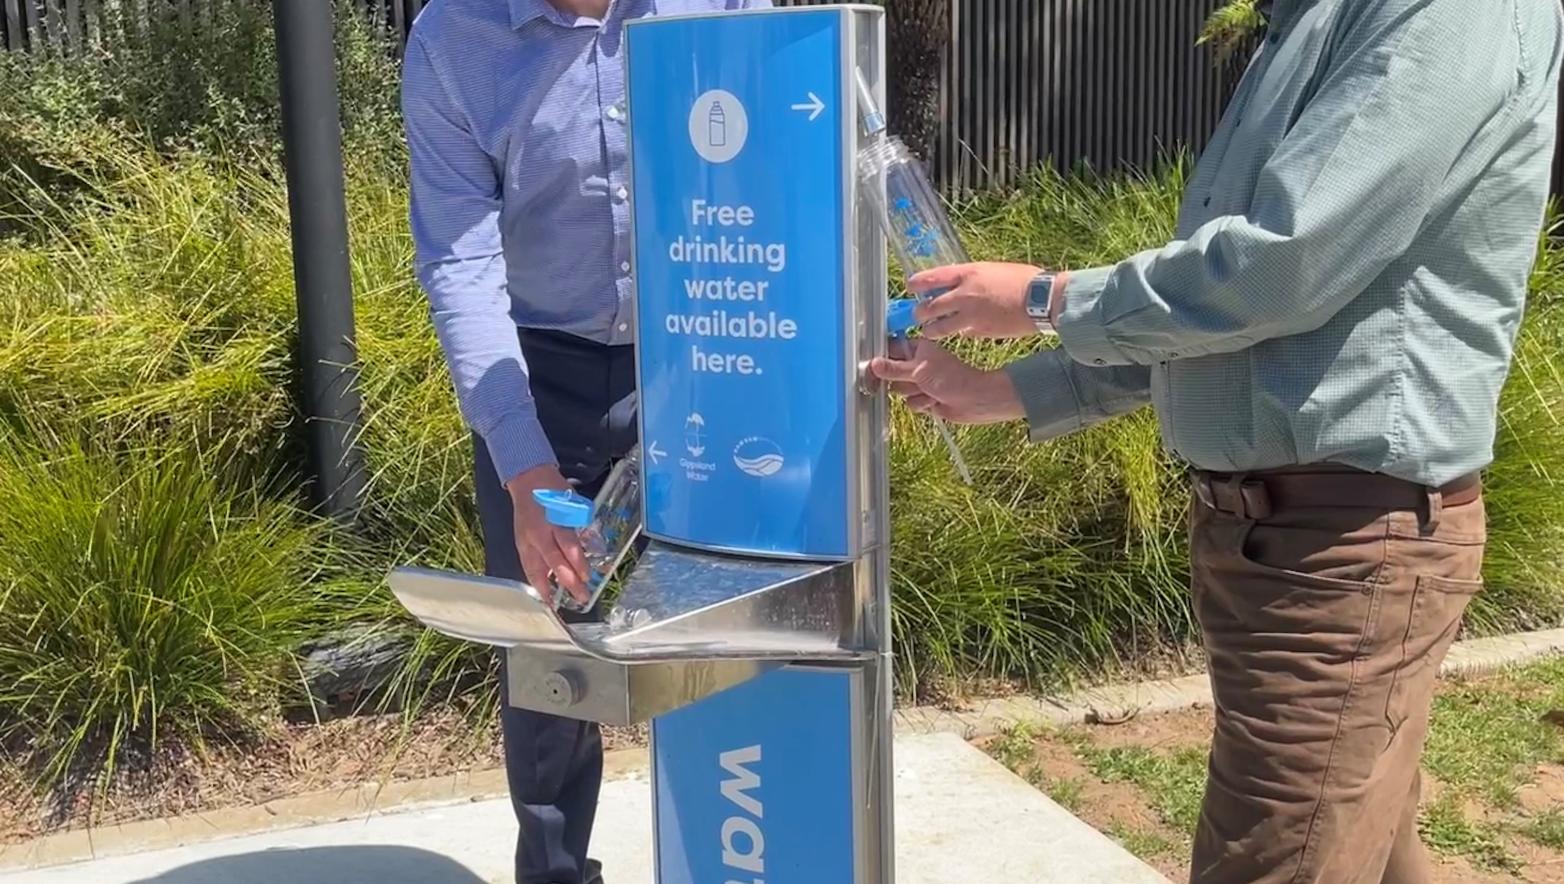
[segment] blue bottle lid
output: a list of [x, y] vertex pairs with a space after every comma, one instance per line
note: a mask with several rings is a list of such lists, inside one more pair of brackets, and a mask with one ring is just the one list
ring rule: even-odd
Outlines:
[[543, 490], [534, 490], [533, 497], [543, 508], [550, 524], [561, 528], [582, 529], [591, 523], [593, 512], [593, 501], [571, 491]]
[[918, 301], [911, 299], [896, 299], [889, 302], [887, 309], [887, 322], [889, 337], [894, 338], [901, 338], [906, 336], [910, 331], [919, 326], [914, 314]]

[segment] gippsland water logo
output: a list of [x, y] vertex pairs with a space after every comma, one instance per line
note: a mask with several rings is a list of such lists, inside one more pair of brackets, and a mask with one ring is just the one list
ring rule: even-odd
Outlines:
[[733, 457], [735, 465], [743, 472], [749, 475], [763, 478], [772, 476], [779, 472], [784, 465], [784, 457], [779, 447], [771, 440], [761, 437], [749, 437], [740, 441], [734, 450]]

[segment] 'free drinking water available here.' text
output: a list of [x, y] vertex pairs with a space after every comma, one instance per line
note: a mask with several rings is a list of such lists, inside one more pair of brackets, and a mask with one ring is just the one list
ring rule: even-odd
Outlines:
[[[689, 347], [693, 370], [717, 374], [758, 375], [764, 371], [752, 349], [744, 347], [744, 341], [796, 340], [800, 331], [794, 319], [780, 317], [772, 302], [772, 280], [741, 279], [735, 273], [723, 273], [720, 268], [756, 268], [775, 276], [787, 270], [787, 247], [784, 242], [752, 242], [744, 232], [755, 225], [756, 215], [750, 206], [713, 205], [699, 198], [689, 201], [689, 218], [698, 233], [678, 236], [668, 247], [668, 257], [673, 263], [688, 265], [691, 273], [683, 280], [686, 297], [692, 308], [689, 312], [670, 311], [665, 318], [665, 329], [668, 334], [699, 339]], [[719, 351], [713, 344], [718, 341], [726, 342]]]

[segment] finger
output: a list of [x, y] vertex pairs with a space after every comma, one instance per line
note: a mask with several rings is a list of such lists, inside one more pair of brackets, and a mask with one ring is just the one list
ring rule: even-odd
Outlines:
[[898, 382], [890, 385], [890, 389], [893, 394], [899, 397], [908, 398], [919, 395], [923, 395], [923, 391], [917, 384], [908, 382]]
[[529, 546], [521, 545], [519, 551], [524, 574], [528, 583], [545, 603], [551, 607], [554, 603], [554, 589], [551, 583], [548, 566], [544, 559]]
[[962, 289], [957, 288], [932, 297], [923, 298], [916, 302], [914, 309], [914, 317], [921, 325], [959, 312], [972, 305], [973, 298]]
[[557, 543], [551, 543], [542, 552], [554, 582], [578, 601], [584, 603], [589, 595], [581, 577], [570, 564], [564, 552]]
[[579, 587], [566, 586], [582, 605], [590, 601], [591, 590], [587, 583], [591, 577], [591, 568], [586, 559], [585, 554], [578, 537], [574, 532], [560, 529], [556, 529], [554, 533], [555, 540], [567, 563], [579, 583]]
[[959, 264], [927, 270], [914, 275], [907, 280], [907, 288], [914, 293], [919, 295], [959, 286], [970, 270], [971, 264]]
[[907, 398], [906, 403], [911, 410], [922, 413], [930, 413], [940, 405], [933, 397], [923, 393], [919, 393]]
[[941, 340], [962, 335], [969, 330], [970, 325], [960, 313], [943, 315], [922, 324], [922, 334], [925, 339]]
[[879, 380], [896, 382], [913, 380], [919, 364], [913, 361], [889, 359], [883, 356], [870, 361], [870, 372]]

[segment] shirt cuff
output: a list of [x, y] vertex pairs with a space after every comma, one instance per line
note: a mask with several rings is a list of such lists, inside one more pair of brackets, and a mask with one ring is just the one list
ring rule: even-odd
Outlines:
[[1063, 310], [1056, 324], [1056, 331], [1069, 357], [1082, 364], [1100, 367], [1114, 365], [1131, 365], [1137, 363], [1110, 340], [1100, 311], [1101, 296], [1117, 266], [1107, 266], [1070, 273], [1063, 294]]
[[1039, 352], [1009, 365], [1005, 368], [1024, 407], [1031, 441], [1043, 442], [1078, 431], [1085, 426], [1080, 402], [1071, 377], [1068, 354], [1058, 348]]
[[514, 413], [505, 416], [482, 436], [502, 485], [506, 485], [523, 472], [543, 465], [557, 465], [557, 458], [543, 428], [534, 415]]

